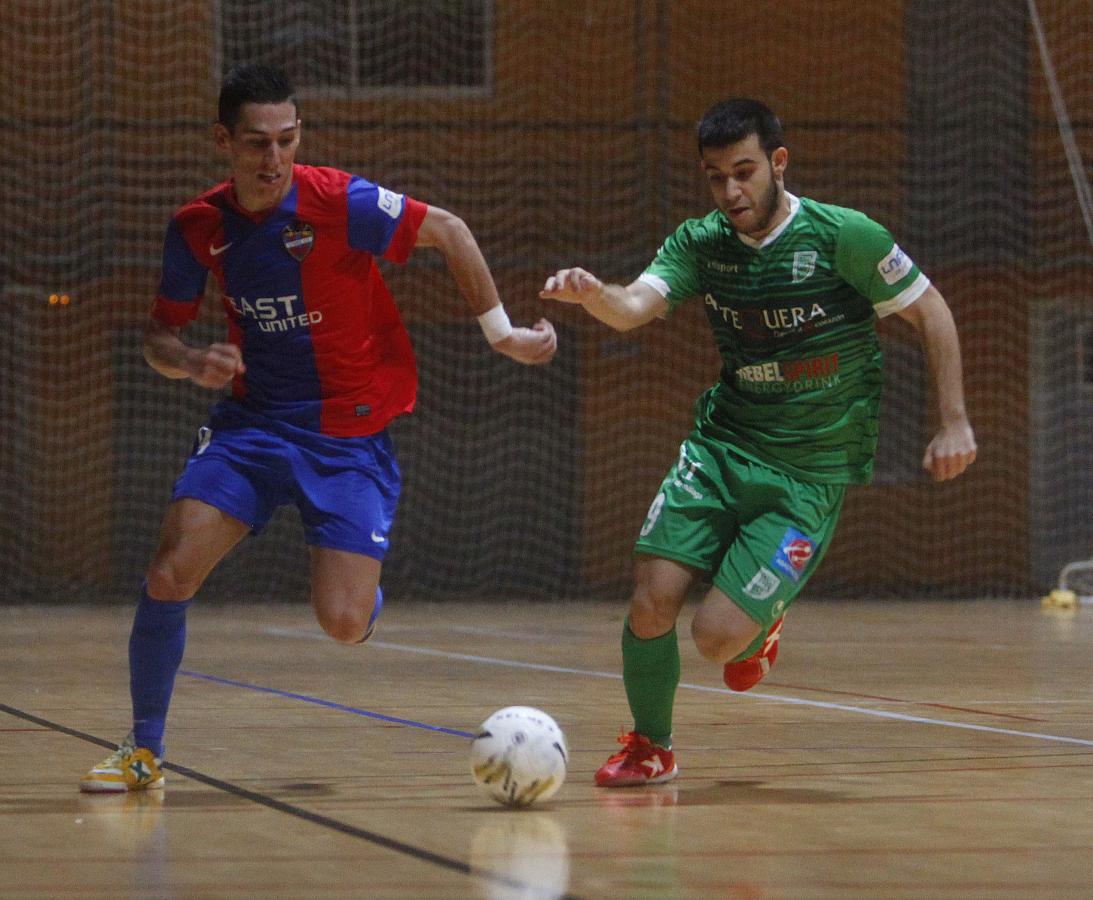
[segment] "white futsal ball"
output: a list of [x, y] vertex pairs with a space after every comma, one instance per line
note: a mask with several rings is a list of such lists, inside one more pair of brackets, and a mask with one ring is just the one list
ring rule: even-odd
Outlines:
[[499, 710], [486, 719], [478, 729], [471, 746], [471, 767], [475, 782], [490, 798], [504, 805], [519, 807], [549, 798], [557, 792], [565, 778], [568, 752], [563, 732], [549, 715], [538, 709], [522, 706], [511, 706]]

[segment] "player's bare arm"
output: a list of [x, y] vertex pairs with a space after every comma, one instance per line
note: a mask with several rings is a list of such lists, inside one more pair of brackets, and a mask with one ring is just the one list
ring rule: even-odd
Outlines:
[[911, 323], [919, 334], [937, 395], [939, 418], [939, 429], [925, 451], [923, 466], [938, 482], [957, 477], [975, 460], [977, 449], [973, 431], [965, 411], [961, 356], [957, 333], [950, 309], [941, 294], [932, 285], [918, 300], [899, 312], [900, 317]]
[[238, 374], [242, 374], [245, 370], [239, 348], [229, 343], [214, 343], [204, 348], [191, 347], [182, 341], [179, 328], [165, 324], [151, 317], [145, 329], [143, 340], [143, 355], [151, 367], [167, 378], [176, 379], [188, 378], [200, 386], [215, 389], [223, 388]]
[[417, 246], [435, 247], [443, 254], [453, 278], [471, 309], [480, 318], [492, 348], [523, 364], [541, 364], [551, 361], [557, 349], [557, 339], [553, 326], [545, 319], [540, 319], [531, 328], [511, 326], [503, 309], [495, 284], [484, 257], [470, 229], [461, 218], [439, 207], [430, 206], [418, 232]]
[[638, 327], [667, 312], [668, 306], [666, 299], [651, 286], [639, 280], [627, 285], [605, 283], [589, 272], [580, 268], [561, 269], [547, 279], [539, 297], [581, 305], [593, 316], [616, 330], [625, 331]]

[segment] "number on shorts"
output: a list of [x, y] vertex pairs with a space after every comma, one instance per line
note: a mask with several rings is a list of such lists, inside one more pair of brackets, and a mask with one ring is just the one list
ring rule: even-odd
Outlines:
[[645, 537], [651, 532], [662, 510], [665, 500], [665, 493], [659, 492], [652, 502], [645, 521], [640, 531], [640, 536]]

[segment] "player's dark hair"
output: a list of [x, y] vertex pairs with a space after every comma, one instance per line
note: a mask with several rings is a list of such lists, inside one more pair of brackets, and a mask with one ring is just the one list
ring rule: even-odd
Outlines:
[[778, 148], [784, 146], [784, 136], [781, 123], [772, 110], [761, 101], [745, 98], [732, 98], [717, 103], [705, 113], [698, 125], [698, 147], [700, 155], [706, 147], [718, 149], [738, 143], [753, 134], [757, 135], [761, 147], [768, 157]]
[[240, 118], [242, 106], [248, 103], [275, 104], [290, 102], [299, 110], [294, 88], [285, 72], [279, 68], [262, 64], [246, 64], [233, 67], [223, 79], [218, 99], [218, 122], [233, 132]]

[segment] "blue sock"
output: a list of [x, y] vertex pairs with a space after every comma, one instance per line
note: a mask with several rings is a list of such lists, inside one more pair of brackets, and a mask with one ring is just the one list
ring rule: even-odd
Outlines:
[[371, 614], [368, 625], [369, 629], [374, 624], [379, 615], [383, 605], [383, 595], [382, 588], [377, 585], [374, 608]]
[[156, 601], [148, 596], [146, 586], [142, 584], [142, 595], [136, 611], [129, 642], [130, 685], [134, 722], [133, 728], [135, 745], [149, 748], [158, 757], [163, 757], [163, 739], [166, 718], [176, 674], [183, 656], [186, 634], [186, 612], [191, 601], [175, 602]]
[[377, 586], [375, 597], [374, 607], [369, 619], [364, 636], [356, 643], [364, 643], [371, 635], [374, 624], [383, 606], [383, 595], [381, 587]]

